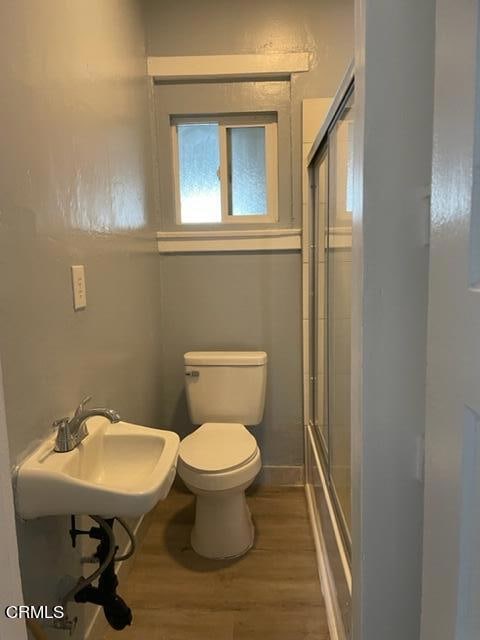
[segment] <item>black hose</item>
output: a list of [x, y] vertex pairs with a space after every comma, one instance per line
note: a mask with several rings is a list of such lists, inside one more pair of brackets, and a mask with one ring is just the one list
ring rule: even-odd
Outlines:
[[92, 515], [91, 518], [96, 521], [100, 528], [104, 531], [108, 538], [109, 544], [109, 550], [107, 555], [96, 571], [86, 578], [82, 577], [74, 587], [62, 598], [61, 603], [65, 609], [68, 602], [74, 599], [78, 592], [90, 585], [101, 575], [112, 561], [116, 552], [115, 539], [112, 527], [102, 518], [98, 516]]

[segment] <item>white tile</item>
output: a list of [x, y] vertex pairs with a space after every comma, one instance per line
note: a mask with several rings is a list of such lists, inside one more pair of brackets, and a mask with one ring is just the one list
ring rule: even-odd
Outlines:
[[305, 237], [308, 237], [309, 225], [309, 205], [307, 202], [303, 202], [302, 205], [302, 228], [305, 232]]
[[333, 356], [333, 360], [335, 369], [335, 373], [342, 374], [349, 374], [351, 369], [350, 357], [351, 341], [351, 320], [348, 318], [337, 318], [334, 323], [332, 340]]
[[[325, 265], [323, 262], [319, 262], [317, 268], [317, 300], [316, 317], [324, 318], [326, 314], [325, 307]], [[309, 315], [304, 312], [309, 311], [309, 307], [305, 306], [308, 299], [306, 296], [310, 296], [311, 283], [309, 282], [310, 278], [310, 265], [307, 263], [303, 263], [302, 268], [302, 282], [306, 282], [309, 286], [307, 291], [303, 290], [303, 319], [306, 319]]]
[[302, 206], [302, 261], [304, 262], [308, 261], [309, 239], [309, 224], [308, 209], [308, 205], [304, 203]]
[[[323, 375], [319, 375], [317, 380], [318, 384], [315, 388], [316, 395], [315, 402], [316, 416], [317, 422], [321, 427], [326, 424], [325, 415], [325, 406], [324, 387], [325, 381]], [[308, 410], [310, 413], [310, 401], [309, 399]], [[313, 418], [313, 415], [308, 417]]]
[[330, 408], [331, 424], [338, 433], [340, 439], [342, 431], [350, 425], [350, 374], [338, 374], [330, 375], [329, 382], [331, 403]]
[[303, 377], [303, 403], [304, 407], [303, 412], [305, 420], [304, 421], [305, 424], [308, 424], [310, 405], [310, 387], [309, 389], [310, 380], [309, 376], [305, 375]]
[[308, 424], [310, 417], [310, 411], [309, 388], [309, 378], [306, 376], [304, 376], [303, 381], [303, 418], [304, 424]]
[[329, 281], [330, 287], [329, 302], [332, 307], [333, 316], [335, 321], [340, 318], [351, 318], [351, 263], [337, 260], [336, 251], [332, 256], [332, 260], [329, 264]]
[[309, 370], [309, 321], [304, 319], [302, 324], [303, 328], [303, 346], [302, 344], [304, 374], [309, 373], [308, 368]]
[[303, 143], [302, 150], [302, 203], [308, 203], [308, 181], [307, 160], [311, 147], [311, 143]]
[[[318, 361], [318, 374], [323, 374], [325, 369], [324, 356], [324, 338], [325, 320], [321, 318], [318, 322], [318, 342], [316, 347], [317, 351]], [[310, 357], [310, 345], [304, 345], [303, 350], [304, 357]], [[308, 330], [308, 322], [304, 320], [303, 322], [304, 332]]]
[[325, 418], [325, 399], [324, 395], [325, 383], [325, 378], [323, 374], [318, 374], [317, 391], [317, 396], [316, 400], [317, 412], [318, 416], [317, 417], [319, 424], [323, 425], [326, 423]]
[[308, 320], [309, 314], [309, 293], [310, 289], [309, 284], [309, 267], [308, 263], [303, 263], [302, 266], [302, 317], [304, 320]]
[[308, 235], [306, 234], [304, 241], [302, 244], [302, 263], [309, 263], [310, 259], [310, 244]]
[[317, 218], [317, 226], [316, 235], [317, 243], [318, 247], [317, 256], [319, 262], [323, 262], [325, 259], [325, 209], [324, 205], [319, 205], [319, 214]]
[[318, 280], [317, 285], [317, 317], [322, 318], [326, 318], [325, 299], [325, 262], [318, 262], [317, 267]]
[[318, 319], [318, 339], [316, 347], [317, 350], [318, 374], [323, 374], [325, 371], [325, 361], [324, 363], [325, 347], [324, 343], [325, 335], [325, 319]]

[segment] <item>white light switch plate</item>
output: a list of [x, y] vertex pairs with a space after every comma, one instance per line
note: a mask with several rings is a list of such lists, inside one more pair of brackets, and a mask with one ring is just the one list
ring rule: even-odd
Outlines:
[[73, 298], [74, 310], [84, 309], [87, 305], [86, 294], [85, 270], [84, 265], [72, 265], [71, 268], [72, 280]]

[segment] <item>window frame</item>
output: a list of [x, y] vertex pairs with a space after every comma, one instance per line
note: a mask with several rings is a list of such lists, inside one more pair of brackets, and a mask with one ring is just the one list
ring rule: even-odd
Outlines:
[[[254, 113], [198, 115], [170, 115], [170, 136], [172, 148], [173, 182], [175, 209], [175, 223], [182, 227], [195, 225], [204, 226], [210, 225], [217, 226], [236, 224], [274, 224], [279, 222], [278, 199], [278, 132], [277, 113]], [[219, 128], [219, 143], [220, 161], [219, 174], [221, 201], [221, 219], [216, 222], [182, 222], [181, 217], [180, 176], [177, 125], [182, 124], [197, 124], [200, 123], [217, 123]], [[266, 182], [267, 210], [265, 214], [247, 215], [234, 215], [230, 213], [230, 199], [231, 179], [229, 174], [228, 129], [236, 128], [261, 127], [265, 128], [265, 170]]]

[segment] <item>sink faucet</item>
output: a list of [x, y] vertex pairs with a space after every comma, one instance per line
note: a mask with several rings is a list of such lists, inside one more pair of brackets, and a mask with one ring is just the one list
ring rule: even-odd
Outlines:
[[76, 448], [88, 434], [85, 422], [89, 417], [98, 416], [106, 417], [112, 423], [118, 423], [121, 419], [118, 413], [112, 409], [102, 408], [86, 409], [85, 405], [91, 400], [91, 396], [84, 398], [77, 408], [72, 418], [66, 417], [54, 422], [53, 425], [57, 430], [54, 452], [69, 452]]

